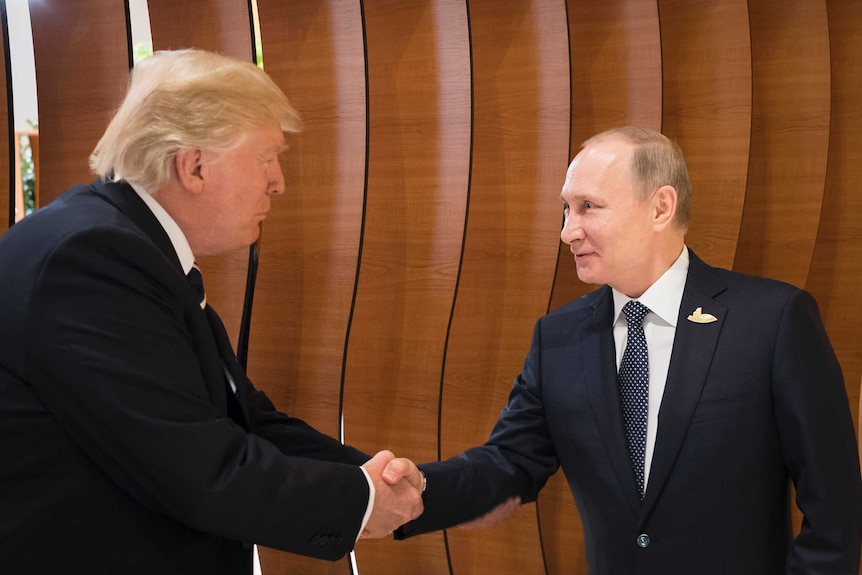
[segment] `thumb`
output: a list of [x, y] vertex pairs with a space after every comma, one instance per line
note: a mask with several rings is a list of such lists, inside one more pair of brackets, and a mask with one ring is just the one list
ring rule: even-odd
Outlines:
[[400, 458], [395, 458], [388, 462], [383, 471], [382, 477], [389, 485], [394, 485], [411, 472], [411, 468], [410, 464], [406, 459]]
[[375, 454], [372, 458], [362, 465], [367, 471], [374, 476], [380, 476], [383, 472], [389, 462], [395, 458], [394, 454], [388, 450], [382, 450]]

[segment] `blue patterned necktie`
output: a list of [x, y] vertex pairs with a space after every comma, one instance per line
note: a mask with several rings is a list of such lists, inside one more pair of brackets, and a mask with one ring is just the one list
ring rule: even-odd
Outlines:
[[206, 308], [206, 297], [203, 284], [202, 275], [199, 268], [195, 262], [186, 277], [193, 290], [198, 297], [201, 309]]
[[644, 319], [650, 310], [639, 302], [633, 300], [624, 305], [623, 312], [626, 316], [628, 333], [626, 346], [618, 373], [623, 417], [633, 469], [642, 499], [644, 495], [644, 468], [647, 426], [649, 365], [647, 346], [643, 326]]

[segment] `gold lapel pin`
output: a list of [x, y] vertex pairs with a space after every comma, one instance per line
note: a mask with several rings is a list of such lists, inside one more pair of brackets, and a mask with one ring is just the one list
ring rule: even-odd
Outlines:
[[695, 323], [702, 324], [711, 323], [717, 321], [717, 319], [714, 315], [702, 313], [702, 307], [697, 307], [693, 313], [687, 317], [688, 320]]

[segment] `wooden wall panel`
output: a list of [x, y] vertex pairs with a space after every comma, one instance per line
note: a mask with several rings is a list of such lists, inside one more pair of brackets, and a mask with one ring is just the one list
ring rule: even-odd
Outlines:
[[[361, 235], [365, 181], [366, 135], [366, 81], [361, 8], [359, 1], [321, 0], [257, 0], [265, 68], [303, 117], [304, 130], [288, 139], [290, 150], [284, 154], [282, 163], [286, 181], [286, 195], [273, 202], [260, 243], [261, 255], [256, 290], [249, 355], [249, 373], [256, 386], [265, 390], [279, 408], [336, 438], [340, 433], [343, 354], [350, 319]], [[290, 574], [349, 574], [348, 560], [328, 562], [261, 548], [262, 571], [267, 575]]]
[[7, 182], [9, 186], [4, 186], [6, 190], [5, 194], [0, 194], [0, 235], [2, 235], [15, 220], [15, 172], [12, 168], [16, 159], [14, 140], [14, 117], [10, 112], [10, 99], [6, 89], [11, 88], [11, 82], [8, 49], [9, 45], [7, 31], [8, 33], [5, 2], [0, 4], [0, 60], [0, 182]]
[[[567, 5], [571, 58], [571, 135], [569, 160], [573, 159], [586, 139], [607, 129], [625, 125], [638, 125], [661, 130], [662, 78], [661, 43], [656, 0], [569, 0]], [[590, 291], [597, 286], [580, 283], [569, 247], [562, 243], [550, 309], [554, 309]]]
[[679, 142], [685, 154], [693, 186], [693, 218], [686, 242], [699, 256], [712, 265], [729, 268], [733, 265], [741, 220], [749, 157], [751, 117], [751, 56], [747, 0], [727, 0], [719, 3], [708, 0], [658, 0], [662, 45], [663, 87], [663, 133]]
[[[826, 4], [830, 39], [831, 93], [831, 113], [826, 188], [812, 263], [806, 286], [817, 299], [827, 329], [843, 369], [851, 406], [858, 405], [860, 391], [859, 384], [862, 373], [862, 316], [854, 311], [858, 308], [859, 288], [862, 283], [862, 195], [859, 190], [862, 174], [860, 155], [862, 148], [862, 75], [858, 74], [862, 66], [862, 4], [853, 0], [828, 0]], [[857, 430], [862, 425], [862, 421], [856, 420]]]
[[[384, 448], [419, 461], [436, 460], [441, 365], [458, 272], [468, 192], [470, 147], [470, 62], [466, 7], [460, 0], [368, 0], [363, 3], [366, 30], [369, 110], [367, 205], [356, 300], [348, 347], [344, 391], [344, 431], [346, 441], [372, 453]], [[401, 543], [388, 539], [360, 542], [356, 550], [357, 563], [362, 574], [436, 574], [448, 571], [441, 532]]]
[[82, 0], [75, 2], [60, 0], [41, 0], [29, 3], [37, 84], [40, 137], [40, 203], [45, 205], [76, 183], [88, 183], [96, 177], [89, 171], [89, 157], [124, 95], [128, 80], [129, 58], [127, 25], [124, 4], [115, 0]]
[[[461, 274], [446, 357], [441, 416], [441, 456], [445, 459], [471, 446], [485, 442], [527, 353], [532, 325], [547, 309], [558, 252], [560, 216], [559, 192], [568, 163], [570, 102], [567, 22], [564, 2], [498, 2], [494, 0], [474, 0], [469, 3], [473, 54], [474, 130], [473, 160], [469, 212]], [[524, 506], [516, 515], [493, 527], [476, 531], [449, 530], [448, 539], [453, 573], [545, 573], [534, 504]]]
[[[197, 48], [216, 52], [239, 59], [253, 61], [251, 19], [248, 0], [197, 0], [193, 2], [177, 2], [173, 0], [148, 0], [152, 41], [154, 50]], [[208, 301], [219, 313], [235, 348], [240, 329], [248, 266], [249, 250], [244, 248], [220, 255], [200, 258], [198, 262], [203, 274], [207, 292]]]
[[829, 34], [825, 1], [794, 0], [782, 2], [751, 2], [749, 10], [752, 50], [753, 88], [751, 146], [744, 210], [734, 266], [737, 271], [780, 279], [804, 288], [813, 254], [825, 185], [829, 135], [830, 89]]
[[147, 0], [150, 15], [153, 50], [170, 50], [193, 48], [214, 51], [240, 59], [253, 60], [251, 17], [248, 0], [195, 0], [191, 2], [179, 2], [175, 0]]
[[[815, 295], [842, 366], [858, 427], [862, 370], [862, 321], [854, 311], [862, 273], [862, 164], [858, 160], [862, 142], [862, 5], [856, 0], [541, 0], [502, 2], [495, 0], [258, 0], [266, 67], [304, 116], [306, 126], [282, 161], [289, 191], [275, 202], [260, 242], [261, 262], [252, 327], [250, 373], [281, 407], [335, 436], [343, 416], [346, 441], [370, 452], [386, 447], [418, 461], [449, 457], [486, 439], [528, 350], [531, 326], [541, 314], [594, 288], [579, 282], [569, 252], [559, 244], [560, 192], [568, 162], [585, 138], [608, 127], [632, 123], [661, 129], [684, 147], [694, 185], [694, 217], [687, 241], [707, 262], [803, 284]], [[42, 188], [48, 201], [77, 181], [90, 181], [86, 160], [125, 90], [129, 59], [124, 4], [113, 0], [42, 0], [30, 3], [40, 103]], [[404, 542], [361, 541], [355, 553], [360, 574], [585, 573], [580, 524], [560, 473], [547, 485], [538, 502], [491, 529], [430, 534]], [[200, 47], [251, 60], [252, 48], [248, 0], [149, 1], [154, 48]], [[210, 296], [236, 338], [245, 286], [246, 250], [203, 263]], [[348, 561], [329, 563], [263, 549], [264, 573], [350, 574]]]
[[[567, 5], [570, 49], [571, 89], [571, 134], [569, 160], [577, 154], [584, 140], [604, 130], [621, 125], [640, 125], [660, 130], [662, 87], [661, 48], [657, 6], [655, 0], [568, 0]], [[544, 554], [548, 575], [581, 575], [587, 573], [581, 521], [564, 475], [561, 471], [553, 476], [541, 493], [538, 504]], [[549, 311], [593, 290], [597, 286], [581, 283], [568, 245], [561, 243]]]

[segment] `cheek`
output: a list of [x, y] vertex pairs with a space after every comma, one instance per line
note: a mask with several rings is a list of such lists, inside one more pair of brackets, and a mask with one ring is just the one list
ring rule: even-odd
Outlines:
[[597, 214], [584, 222], [582, 227], [585, 235], [593, 245], [608, 244], [614, 238], [616, 234], [613, 230], [606, 217]]

